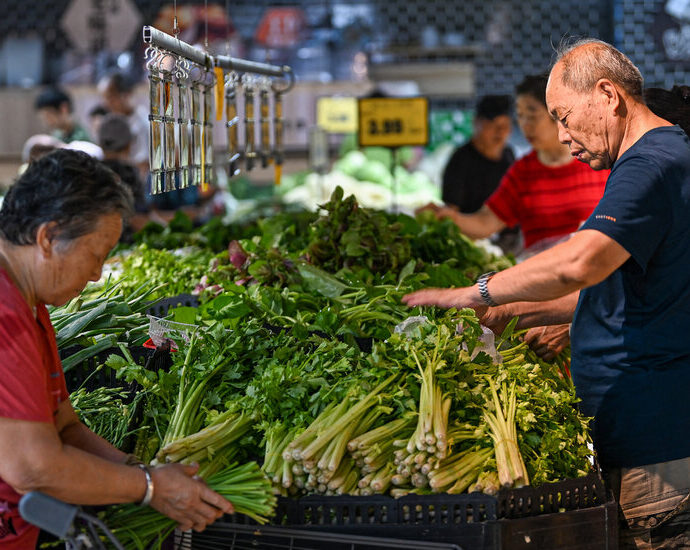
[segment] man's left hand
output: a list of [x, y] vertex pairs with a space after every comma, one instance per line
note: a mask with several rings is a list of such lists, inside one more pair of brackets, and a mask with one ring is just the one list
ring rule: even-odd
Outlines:
[[524, 340], [535, 352], [539, 356], [544, 360], [551, 361], [569, 345], [570, 341], [569, 333], [570, 325], [565, 324], [563, 325], [557, 325], [531, 328], [524, 336]]

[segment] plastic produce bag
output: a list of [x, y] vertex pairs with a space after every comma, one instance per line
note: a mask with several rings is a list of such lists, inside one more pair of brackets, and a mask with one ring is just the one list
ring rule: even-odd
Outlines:
[[416, 338], [420, 337], [420, 333], [419, 328], [430, 321], [426, 316], [413, 316], [406, 319], [394, 327], [394, 333], [401, 333], [410, 338]]
[[[502, 363], [502, 358], [496, 347], [495, 340], [495, 335], [492, 330], [481, 324], [482, 334], [479, 338], [480, 344], [474, 348], [471, 355], [471, 359], [473, 359], [481, 352], [485, 352], [497, 363]], [[462, 324], [459, 324], [456, 329], [456, 334], [462, 334], [463, 330]], [[463, 348], [465, 351], [469, 351], [465, 343], [463, 343]]]

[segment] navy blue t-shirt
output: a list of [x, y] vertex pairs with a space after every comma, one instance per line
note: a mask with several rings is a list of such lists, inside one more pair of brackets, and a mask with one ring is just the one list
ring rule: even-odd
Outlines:
[[599, 459], [604, 467], [630, 467], [667, 461], [690, 456], [690, 141], [682, 130], [675, 126], [658, 128], [647, 132], [614, 163], [602, 200], [580, 230], [597, 230], [612, 238], [631, 254], [631, 258], [603, 282], [581, 291], [572, 327], [572, 373], [583, 413], [594, 417], [593, 436]]

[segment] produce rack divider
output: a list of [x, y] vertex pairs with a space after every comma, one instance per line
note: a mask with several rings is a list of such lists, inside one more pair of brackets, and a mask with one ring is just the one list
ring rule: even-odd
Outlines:
[[448, 524], [466, 524], [498, 519], [496, 501], [494, 497], [480, 493], [456, 495], [440, 493], [432, 495], [410, 495], [396, 499], [384, 495], [360, 496], [308, 496], [300, 499], [280, 498], [276, 513], [275, 522], [281, 524], [308, 526], [325, 526], [370, 525], [393, 524], [398, 525], [415, 524], [435, 525]]
[[253, 550], [257, 549], [268, 550], [277, 549], [306, 550], [471, 550], [454, 544], [429, 542], [425, 540], [411, 540], [328, 533], [319, 533], [296, 529], [287, 529], [270, 526], [264, 527], [227, 523], [221, 524], [217, 523], [200, 533], [185, 533], [178, 537], [177, 546], [178, 550]]
[[568, 511], [594, 507], [607, 502], [604, 482], [597, 473], [590, 473], [585, 477], [544, 484], [536, 488], [529, 486], [517, 489], [503, 490], [497, 495], [498, 515], [502, 518], [511, 518], [535, 516], [548, 513], [556, 513], [563, 509]]

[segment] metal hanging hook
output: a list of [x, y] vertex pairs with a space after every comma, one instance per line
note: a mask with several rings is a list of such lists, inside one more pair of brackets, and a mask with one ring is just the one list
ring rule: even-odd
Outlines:
[[246, 88], [251, 88], [251, 89], [255, 88], [257, 80], [255, 76], [251, 74], [247, 73], [243, 73], [240, 80], [242, 86]]
[[155, 66], [160, 55], [160, 49], [156, 46], [148, 46], [144, 53], [146, 61], [145, 66], [149, 72], [158, 70]]
[[205, 79], [205, 68], [195, 63], [190, 63], [190, 67], [188, 77], [192, 85], [196, 85], [203, 84]]
[[186, 78], [184, 67], [184, 59], [179, 56], [175, 56], [175, 63], [173, 68], [173, 72], [174, 76], [178, 79], [178, 81]]
[[211, 88], [215, 86], [217, 81], [217, 78], [215, 72], [213, 71], [206, 70], [204, 77], [204, 81], [203, 83], [207, 88]]
[[279, 80], [272, 80], [271, 86], [274, 92], [282, 94], [286, 93], [294, 87], [295, 83], [295, 76], [293, 72], [291, 67], [287, 66], [282, 67], [284, 77], [287, 78], [287, 84], [283, 87], [275, 86]]
[[235, 71], [230, 72], [225, 74], [225, 82], [224, 84], [225, 88], [235, 88], [239, 84], [240, 80], [239, 74]]
[[174, 73], [177, 57], [177, 55], [171, 52], [166, 51], [162, 50], [160, 55], [158, 59], [158, 71], [163, 73], [170, 74]]

